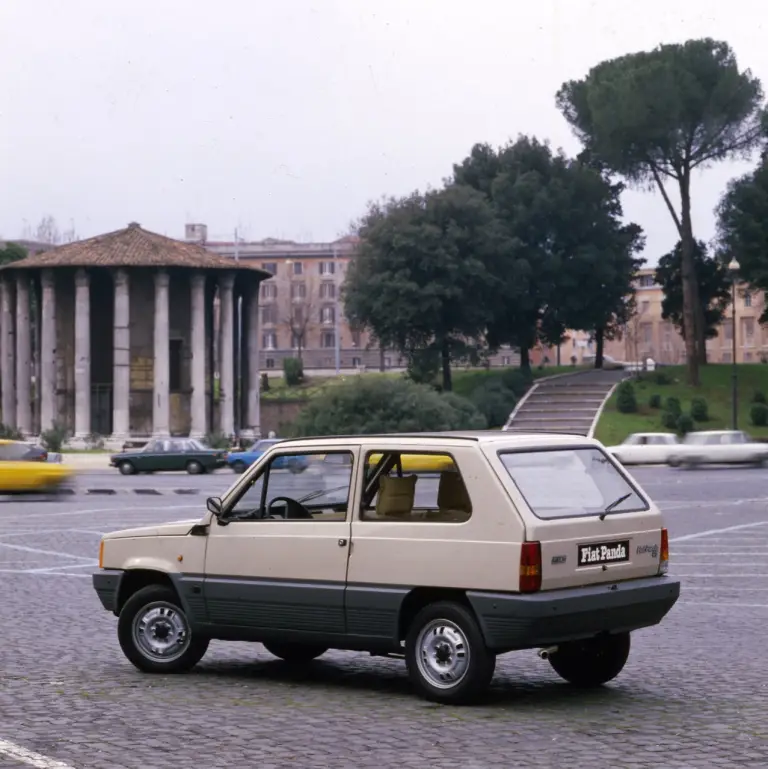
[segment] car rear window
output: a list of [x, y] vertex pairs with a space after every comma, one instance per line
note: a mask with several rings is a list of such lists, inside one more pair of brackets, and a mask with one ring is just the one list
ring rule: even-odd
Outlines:
[[500, 460], [533, 513], [540, 519], [589, 516], [606, 512], [614, 514], [649, 510], [648, 503], [602, 451], [593, 447], [499, 452]]

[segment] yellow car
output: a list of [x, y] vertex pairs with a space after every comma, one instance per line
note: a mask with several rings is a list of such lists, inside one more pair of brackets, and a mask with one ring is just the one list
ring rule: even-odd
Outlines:
[[[402, 458], [402, 468], [403, 472], [421, 473], [436, 473], [444, 471], [456, 471], [456, 466], [452, 459], [444, 455], [418, 454], [405, 454]], [[382, 459], [382, 454], [371, 454], [368, 461], [369, 466], [374, 466]]]
[[0, 494], [48, 493], [57, 492], [67, 485], [73, 476], [72, 470], [62, 464], [45, 461], [39, 452], [32, 450], [30, 446], [12, 440], [0, 440]]

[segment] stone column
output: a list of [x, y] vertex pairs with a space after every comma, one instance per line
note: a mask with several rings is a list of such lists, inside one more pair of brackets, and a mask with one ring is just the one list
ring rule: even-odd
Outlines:
[[246, 424], [254, 439], [261, 437], [260, 412], [260, 332], [259, 328], [260, 308], [259, 304], [260, 284], [254, 281], [249, 291], [248, 301], [247, 330], [247, 367], [248, 371], [247, 416]]
[[14, 287], [7, 275], [1, 284], [2, 312], [2, 338], [0, 342], [0, 372], [2, 387], [2, 422], [7, 426], [16, 427], [15, 372]]
[[220, 280], [221, 346], [220, 375], [220, 430], [227, 436], [234, 434], [234, 397], [235, 393], [234, 376], [234, 308], [233, 297], [234, 275], [226, 274]]
[[31, 435], [32, 427], [31, 380], [32, 373], [31, 358], [31, 332], [29, 276], [24, 270], [17, 278], [16, 295], [16, 424], [18, 430], [26, 436]]
[[57, 390], [56, 382], [57, 340], [55, 274], [50, 270], [44, 270], [41, 277], [42, 293], [40, 310], [41, 316], [40, 353], [40, 378], [39, 382], [40, 400], [40, 428], [41, 432], [51, 429], [57, 420], [56, 406]]
[[74, 440], [76, 444], [85, 444], [91, 433], [91, 369], [90, 358], [91, 354], [90, 281], [88, 272], [82, 268], [77, 271], [75, 278], [76, 289], [75, 302], [75, 338], [74, 342], [75, 374], [75, 427]]
[[191, 381], [192, 391], [190, 408], [191, 412], [191, 437], [202, 438], [207, 434], [207, 410], [205, 386], [206, 382], [206, 316], [205, 309], [206, 291], [206, 278], [204, 274], [193, 274], [191, 278], [191, 344], [192, 348], [191, 371]]
[[154, 381], [153, 404], [153, 435], [163, 437], [170, 435], [170, 408], [169, 404], [170, 392], [170, 367], [169, 354], [170, 350], [169, 325], [169, 275], [162, 270], [155, 273], [155, 304], [154, 327]]
[[129, 276], [126, 270], [118, 269], [114, 276], [114, 317], [113, 340], [113, 419], [111, 440], [123, 444], [130, 434], [130, 364], [131, 358], [130, 343], [130, 285]]

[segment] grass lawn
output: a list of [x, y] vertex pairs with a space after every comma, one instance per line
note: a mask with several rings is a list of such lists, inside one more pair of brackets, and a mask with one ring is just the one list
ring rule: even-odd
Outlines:
[[[661, 410], [649, 408], [650, 395], [659, 393], [663, 404], [667, 397], [676, 397], [680, 399], [683, 412], [689, 412], [692, 398], [703, 397], [708, 404], [709, 421], [696, 424], [696, 429], [703, 430], [730, 429], [732, 416], [731, 393], [731, 379], [733, 367], [729, 364], [709, 364], [700, 368], [701, 386], [695, 389], [686, 385], [686, 371], [684, 366], [663, 367], [659, 371], [646, 374], [644, 378], [634, 383], [639, 411], [634, 414], [621, 414], [616, 409], [617, 392], [612, 395], [602, 414], [596, 430], [596, 438], [606, 445], [615, 445], [623, 441], [631, 432], [669, 431], [661, 424]], [[745, 430], [755, 437], [768, 438], [768, 427], [756, 427], [751, 424], [750, 417], [751, 402], [755, 391], [759, 390], [768, 395], [768, 364], [743, 364], [737, 366], [739, 406], [738, 411], [738, 427]], [[671, 384], [657, 384], [656, 374], [665, 375], [671, 379]]]
[[[399, 377], [404, 375], [399, 372], [369, 372], [361, 374], [341, 375], [337, 377], [317, 377], [307, 376], [304, 384], [288, 388], [283, 377], [270, 378], [270, 390], [260, 392], [263, 400], [301, 400], [315, 397], [329, 388], [363, 377]], [[499, 379], [507, 368], [466, 370], [461, 368], [453, 370], [453, 388], [455, 393], [468, 397], [474, 389], [485, 382]], [[535, 368], [532, 373], [535, 378], [573, 372], [582, 368], [570, 366], [548, 366], [542, 369]]]

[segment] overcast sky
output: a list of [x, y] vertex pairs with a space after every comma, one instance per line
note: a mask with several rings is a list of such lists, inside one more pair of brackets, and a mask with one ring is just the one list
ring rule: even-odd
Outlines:
[[[182, 237], [185, 221], [207, 223], [211, 239], [232, 239], [235, 226], [249, 240], [267, 237], [326, 241], [345, 233], [370, 199], [438, 184], [477, 142], [503, 143], [521, 133], [533, 134], [573, 153], [579, 148], [553, 102], [561, 82], [582, 76], [602, 59], [692, 37], [713, 36], [732, 43], [742, 67], [748, 67], [768, 85], [768, 7], [751, 0], [644, 0], [271, 0], [0, 0], [0, 236], [12, 239], [50, 213], [63, 229], [73, 221], [81, 238], [116, 229], [132, 221], [169, 236]], [[648, 236], [646, 255], [651, 263], [677, 240], [672, 223], [659, 195], [633, 192], [625, 196], [625, 215], [643, 226]], [[750, 166], [723, 164], [694, 179], [695, 234], [708, 240], [714, 233], [712, 210], [728, 180]]]

